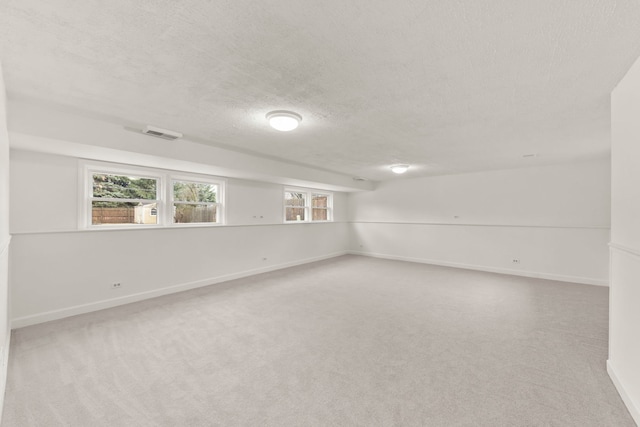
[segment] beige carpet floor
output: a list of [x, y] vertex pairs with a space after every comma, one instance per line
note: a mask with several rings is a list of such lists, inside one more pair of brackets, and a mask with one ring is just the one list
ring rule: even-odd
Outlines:
[[13, 331], [3, 426], [532, 426], [634, 426], [606, 373], [609, 289], [605, 288], [353, 256], [346, 256]]

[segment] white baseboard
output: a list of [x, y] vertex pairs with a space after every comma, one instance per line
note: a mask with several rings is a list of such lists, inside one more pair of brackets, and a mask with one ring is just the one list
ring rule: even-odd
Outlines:
[[265, 267], [253, 269], [191, 282], [174, 285], [152, 290], [124, 296], [65, 308], [12, 319], [11, 324], [12, 329], [28, 326], [77, 315], [114, 307], [130, 303], [165, 295], [202, 287], [219, 283], [286, 268], [346, 255], [347, 251], [341, 251], [321, 256], [303, 259], [293, 261]]
[[601, 286], [608, 286], [607, 280], [599, 279], [546, 273], [517, 270], [505, 268], [469, 264], [446, 261], [399, 256], [393, 255], [359, 251], [347, 251], [348, 254], [395, 260], [435, 265], [458, 268], [505, 274], [544, 279], [567, 282]]
[[3, 347], [2, 348], [2, 353], [0, 356], [0, 363], [2, 364], [0, 368], [0, 423], [2, 419], [4, 404], [4, 399], [7, 380], [9, 354], [11, 334], [11, 329], [7, 327], [6, 335], [6, 339]]
[[632, 417], [637, 425], [640, 425], [640, 406], [636, 405], [629, 396], [626, 391], [618, 377], [612, 364], [611, 360], [607, 360], [607, 371], [610, 377], [620, 396], [627, 408]]

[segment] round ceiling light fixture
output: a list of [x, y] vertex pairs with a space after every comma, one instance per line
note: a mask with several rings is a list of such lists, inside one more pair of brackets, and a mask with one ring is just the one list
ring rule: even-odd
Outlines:
[[397, 165], [392, 165], [390, 168], [392, 171], [393, 172], [397, 174], [402, 174], [406, 172], [409, 169], [410, 165], [406, 164], [395, 164]]
[[271, 127], [279, 131], [290, 131], [296, 129], [303, 118], [298, 114], [290, 111], [280, 110], [276, 111], [272, 111], [266, 114], [266, 117]]

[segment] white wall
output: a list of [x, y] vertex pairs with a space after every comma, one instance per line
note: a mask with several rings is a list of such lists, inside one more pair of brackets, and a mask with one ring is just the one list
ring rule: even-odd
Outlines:
[[[94, 310], [172, 292], [337, 255], [344, 253], [348, 244], [348, 226], [346, 222], [346, 195], [339, 192], [334, 193], [335, 223], [283, 224], [283, 185], [236, 179], [227, 179], [227, 226], [221, 227], [111, 231], [77, 231], [78, 159], [70, 157], [13, 149], [11, 153], [12, 230], [12, 313], [15, 327]], [[122, 289], [114, 290], [109, 287], [114, 282], [122, 283]]]
[[[17, 327], [250, 274], [341, 254], [346, 251], [348, 235], [346, 220], [346, 195], [334, 192], [335, 223], [301, 224], [282, 224], [282, 185], [300, 186], [335, 191], [365, 189], [373, 185], [354, 181], [348, 176], [194, 142], [187, 137], [177, 141], [167, 141], [143, 135], [138, 131], [145, 124], [127, 123], [28, 100], [10, 100], [8, 122], [10, 131], [12, 176], [11, 231], [14, 235], [10, 257], [13, 325]], [[115, 162], [227, 177], [227, 227], [138, 230], [134, 231], [77, 231], [78, 158]], [[117, 292], [108, 287], [113, 282], [123, 283]]]
[[399, 180], [382, 183], [375, 191], [349, 194], [349, 217], [353, 224], [349, 247], [352, 252], [377, 256], [561, 280], [603, 285], [608, 282], [608, 262], [610, 179], [610, 168], [608, 158], [584, 163]]
[[0, 63], [0, 418], [2, 413], [7, 369], [7, 358], [9, 350], [10, 329], [8, 318], [8, 262], [10, 241], [11, 237], [9, 233], [9, 144], [6, 121], [6, 99], [2, 68]]
[[351, 176], [309, 167], [283, 161], [230, 150], [215, 145], [215, 141], [210, 144], [202, 144], [189, 139], [188, 135], [176, 141], [168, 141], [144, 135], [140, 131], [146, 124], [122, 123], [121, 121], [68, 110], [64, 106], [43, 104], [38, 102], [10, 99], [8, 121], [12, 148], [100, 160], [171, 169], [189, 170], [195, 173], [200, 173], [335, 191], [353, 191], [371, 189], [373, 183], [354, 181]]
[[640, 425], [640, 60], [638, 60], [612, 93], [612, 205], [610, 318], [610, 345], [608, 365], [609, 373], [636, 422]]

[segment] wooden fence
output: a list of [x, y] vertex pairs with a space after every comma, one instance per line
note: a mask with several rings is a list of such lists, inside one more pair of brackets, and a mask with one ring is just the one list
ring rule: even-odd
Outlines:
[[216, 222], [216, 206], [192, 205], [176, 205], [174, 213], [174, 223], [212, 223]]
[[126, 207], [108, 208], [94, 207], [92, 210], [92, 224], [96, 225], [101, 224], [130, 224], [135, 222], [135, 207]]
[[[132, 224], [136, 222], [136, 206], [124, 207], [106, 208], [94, 207], [92, 210], [92, 224], [96, 225], [103, 224]], [[211, 207], [187, 205], [179, 205], [175, 207], [174, 218], [174, 223], [211, 223], [216, 221], [216, 206]], [[302, 221], [305, 217], [304, 201], [296, 201], [287, 206], [286, 213], [286, 221], [296, 221], [299, 215]], [[311, 208], [311, 219], [315, 221], [327, 220], [327, 216], [326, 201], [321, 201]], [[139, 222], [148, 223], [144, 219]], [[290, 206], [294, 204], [298, 206]]]
[[[304, 199], [294, 199], [296, 198], [286, 200], [286, 221], [297, 221], [299, 216], [301, 221], [305, 219], [305, 203]], [[328, 213], [327, 209], [328, 205], [328, 197], [316, 197], [312, 199], [311, 214], [313, 221], [322, 221], [328, 219]]]
[[[133, 206], [131, 207], [94, 207], [92, 210], [92, 225], [109, 224], [131, 224], [135, 223], [152, 224], [156, 224], [156, 207], [144, 206], [137, 207]], [[174, 213], [174, 223], [212, 223], [216, 221], [216, 206], [210, 206], [176, 205]], [[138, 218], [135, 217], [137, 212]]]

